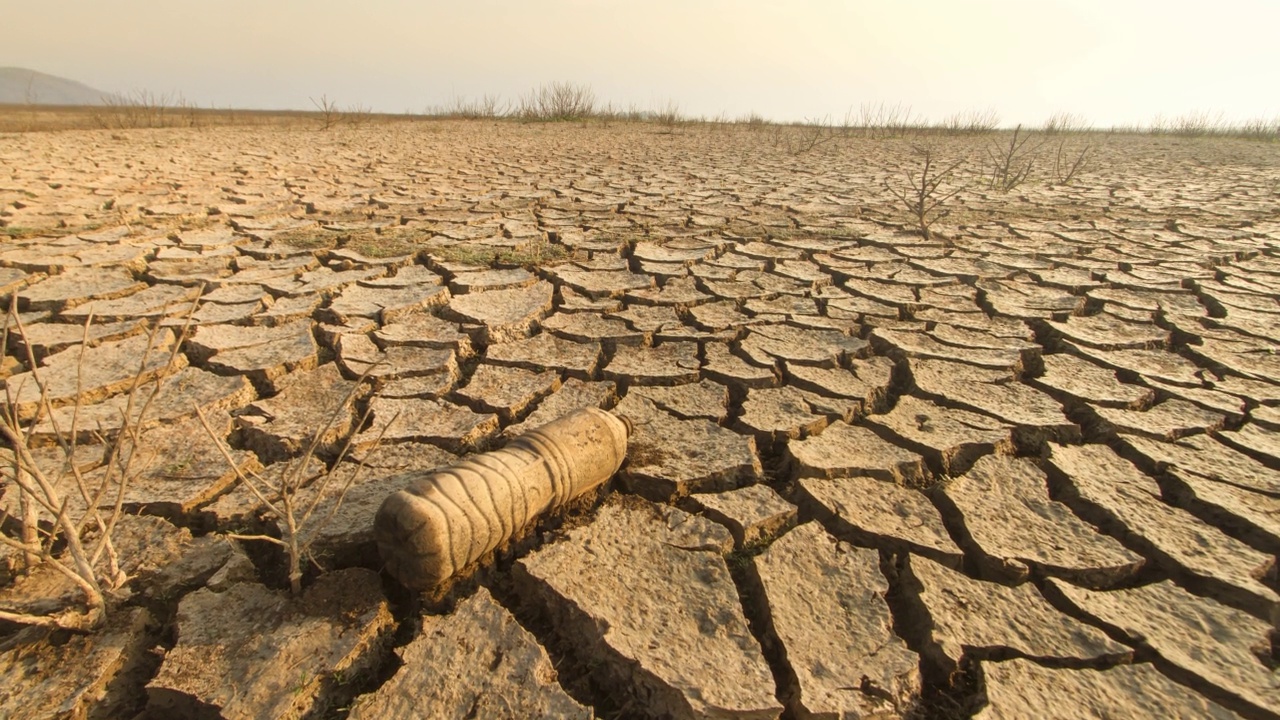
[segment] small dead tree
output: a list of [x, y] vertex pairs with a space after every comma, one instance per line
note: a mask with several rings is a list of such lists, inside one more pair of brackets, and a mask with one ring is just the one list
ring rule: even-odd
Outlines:
[[836, 137], [835, 132], [826, 118], [819, 120], [809, 120], [798, 126], [796, 136], [787, 138], [787, 151], [793, 155], [800, 155], [808, 152], [823, 144], [832, 140]]
[[[5, 387], [5, 401], [0, 413], [0, 435], [12, 453], [8, 466], [0, 468], [0, 477], [18, 488], [21, 519], [20, 540], [0, 533], [0, 542], [22, 553], [24, 572], [29, 573], [44, 565], [68, 579], [83, 595], [84, 609], [65, 608], [43, 615], [0, 610], [0, 619], [12, 622], [85, 631], [98, 627], [107, 615], [110, 595], [128, 581], [113, 543], [113, 533], [123, 514], [125, 496], [134, 477], [148, 415], [167, 372], [153, 372], [152, 353], [160, 348], [160, 333], [170, 333], [157, 322], [150, 329], [145, 350], [119, 413], [119, 426], [113, 433], [100, 427], [86, 431], [81, 425], [85, 351], [90, 343], [91, 315], [86, 319], [76, 369], [76, 390], [68, 424], [64, 407], [55, 408], [43, 372], [36, 359], [17, 308], [17, 295], [11, 297], [3, 332], [3, 346], [7, 348], [12, 329], [23, 339], [30, 376], [40, 395], [34, 406], [22, 400], [26, 383]], [[91, 479], [80, 465], [77, 450], [84, 435], [105, 448]], [[61, 463], [37, 460], [38, 429], [50, 434], [62, 458]], [[190, 322], [190, 313], [180, 335], [171, 339], [163, 369], [173, 368]]]
[[372, 117], [372, 111], [370, 107], [362, 104], [357, 103], [349, 106], [345, 113], [343, 113], [342, 119], [351, 126], [358, 127], [362, 125]]
[[986, 153], [992, 164], [988, 184], [989, 188], [1006, 193], [1026, 181], [1034, 166], [1039, 145], [1027, 146], [1032, 137], [1031, 132], [1023, 135], [1020, 123], [1014, 130], [1007, 145], [1000, 143], [993, 143]]
[[1092, 149], [1092, 145], [1086, 144], [1079, 148], [1079, 152], [1074, 152], [1067, 149], [1067, 144], [1064, 140], [1059, 142], [1055, 154], [1053, 176], [1057, 185], [1069, 185], [1078, 174], [1086, 169]]
[[342, 116], [341, 112], [336, 101], [329, 99], [326, 95], [322, 95], [318, 100], [314, 98], [309, 98], [320, 114], [321, 130], [328, 130], [338, 123]]
[[952, 182], [956, 171], [965, 161], [958, 160], [940, 169], [935, 161], [932, 148], [916, 146], [914, 150], [921, 159], [921, 166], [917, 175], [904, 170], [905, 185], [896, 188], [887, 177], [884, 182], [886, 189], [896, 197], [913, 218], [922, 236], [927, 240], [932, 240], [931, 226], [951, 213], [949, 209], [942, 209], [942, 205], [953, 198], [963, 190], [963, 186], [948, 188], [943, 187]]
[[[322, 441], [347, 409], [354, 403], [368, 376], [368, 370], [328, 415], [326, 424], [315, 432], [300, 457], [289, 462], [276, 481], [269, 481], [256, 472], [244, 472], [240, 464], [236, 462], [222, 438], [214, 432], [202, 410], [196, 406], [196, 412], [203, 427], [237, 477], [264, 507], [285, 525], [279, 538], [263, 534], [252, 535], [228, 534], [238, 540], [267, 542], [282, 547], [286, 557], [291, 592], [296, 596], [302, 592], [303, 560], [309, 558], [311, 547], [340, 507], [349, 489], [357, 482], [365, 467], [364, 459], [342, 481], [335, 481], [355, 437], [354, 430], [348, 437], [333, 464], [333, 469], [317, 473], [310, 472]], [[386, 430], [399, 419], [398, 413], [380, 431], [372, 447], [378, 447]], [[316, 516], [317, 512], [331, 497], [334, 501], [324, 515]], [[355, 427], [364, 426], [372, 410], [370, 406]], [[310, 498], [303, 498], [301, 494], [305, 488]]]

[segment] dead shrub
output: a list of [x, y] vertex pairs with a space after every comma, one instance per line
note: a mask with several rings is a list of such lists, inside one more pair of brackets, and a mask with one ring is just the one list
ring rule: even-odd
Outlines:
[[914, 146], [914, 152], [921, 160], [920, 171], [915, 174], [904, 170], [904, 185], [894, 186], [887, 177], [883, 184], [900, 202], [911, 216], [922, 236], [927, 240], [932, 240], [931, 226], [949, 215], [950, 211], [941, 207], [963, 190], [964, 186], [946, 187], [953, 183], [956, 171], [965, 161], [958, 160], [939, 169], [932, 148], [925, 146]]
[[1007, 144], [995, 142], [988, 148], [987, 156], [991, 163], [988, 180], [988, 188], [1007, 193], [1027, 180], [1035, 164], [1040, 144], [1027, 146], [1032, 139], [1032, 133], [1022, 134], [1022, 126], [1018, 125], [1013, 131]]
[[[19, 539], [0, 533], [0, 542], [20, 552], [22, 572], [30, 573], [42, 566], [52, 569], [72, 582], [82, 595], [83, 609], [61, 607], [45, 615], [0, 610], [0, 619], [18, 623], [79, 630], [92, 630], [104, 621], [112, 595], [129, 581], [113, 543], [113, 533], [123, 514], [124, 496], [139, 472], [144, 449], [143, 431], [149, 422], [149, 411], [168, 372], [155, 372], [152, 353], [167, 350], [156, 343], [164, 330], [158, 321], [151, 325], [146, 348], [120, 410], [119, 427], [111, 431], [81, 427], [84, 361], [93, 316], [86, 319], [76, 371], [76, 391], [69, 424], [63, 425], [59, 418], [66, 418], [65, 408], [54, 408], [42, 369], [37, 363], [30, 344], [25, 342], [30, 379], [41, 391], [34, 414], [27, 418], [29, 411], [18, 401], [23, 389], [6, 384], [4, 405], [0, 410], [0, 434], [11, 453], [7, 466], [0, 468], [0, 478], [17, 489], [19, 496]], [[13, 296], [3, 330], [3, 346], [8, 347], [11, 331], [25, 338], [25, 330]], [[36, 454], [44, 455], [35, 433], [39, 427], [51, 427], [56, 458], [41, 463]], [[92, 473], [77, 451], [84, 436], [103, 447], [103, 455], [92, 463]], [[172, 343], [163, 369], [173, 369], [190, 322], [190, 313], [187, 322]]]

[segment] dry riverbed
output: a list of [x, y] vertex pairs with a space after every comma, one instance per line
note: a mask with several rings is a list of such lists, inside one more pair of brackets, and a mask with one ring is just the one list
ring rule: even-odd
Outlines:
[[[106, 625], [88, 635], [0, 623], [0, 717], [654, 717], [1280, 717], [1280, 679], [1273, 670], [1280, 508], [1280, 146], [1235, 140], [1095, 135], [1062, 138], [1069, 150], [1091, 145], [1091, 166], [1065, 186], [1039, 176], [1004, 193], [981, 181], [987, 138], [932, 138], [937, 159], [971, 158], [946, 185], [963, 188], [926, 240], [891, 192], [920, 167], [914, 139], [837, 138], [806, 151], [748, 127], [409, 122], [333, 128], [228, 128], [58, 132], [0, 136], [0, 288], [17, 302], [2, 368], [12, 413], [33, 428], [32, 453], [54, 471], [67, 465], [55, 442], [78, 416], [77, 468], [92, 479], [138, 373], [161, 388], [145, 422], [147, 456], [132, 466], [115, 544], [130, 581], [112, 595]], [[615, 410], [635, 425], [624, 468], [597, 503], [545, 521], [443, 596], [422, 603], [382, 573], [369, 530], [379, 501], [413, 477], [585, 405]], [[339, 507], [321, 505], [301, 596], [290, 596], [278, 547], [228, 534], [279, 534], [281, 522], [238, 478], [237, 468], [270, 479], [295, 470], [300, 458], [312, 465], [301, 498], [365, 465]], [[20, 573], [20, 552], [0, 548], [0, 608], [37, 614], [77, 600], [74, 586], [52, 572]], [[4, 532], [18, 539], [23, 518], [8, 459], [0, 496]], [[34, 359], [44, 381], [48, 412], [30, 370]]]

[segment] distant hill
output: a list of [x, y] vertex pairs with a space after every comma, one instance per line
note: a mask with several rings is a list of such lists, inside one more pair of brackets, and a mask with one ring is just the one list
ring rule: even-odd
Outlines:
[[103, 105], [103, 97], [109, 94], [75, 81], [23, 68], [7, 67], [0, 67], [0, 104], [81, 105]]

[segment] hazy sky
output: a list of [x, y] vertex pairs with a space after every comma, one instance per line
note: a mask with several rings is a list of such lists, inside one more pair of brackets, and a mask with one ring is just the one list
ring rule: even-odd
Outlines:
[[1207, 111], [1233, 119], [1279, 116], [1280, 0], [653, 0], [473, 0], [467, 1], [351, 0], [0, 0], [4, 28], [0, 65], [21, 66], [75, 79], [106, 91], [179, 91], [201, 105], [308, 109], [310, 98], [326, 94], [341, 105], [357, 103], [388, 112], [419, 111], [459, 95], [499, 94], [506, 101], [543, 82], [562, 80], [591, 85], [599, 99], [647, 109], [675, 102], [685, 114], [736, 117], [753, 111], [772, 119], [841, 118], [864, 103], [901, 103], [934, 120], [960, 111], [995, 109], [1003, 123], [1040, 123], [1054, 111], [1078, 112], [1100, 125], [1149, 122], [1155, 117]]

